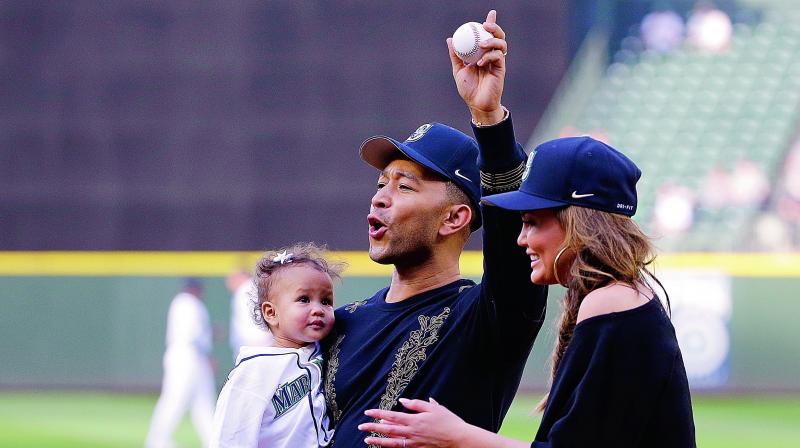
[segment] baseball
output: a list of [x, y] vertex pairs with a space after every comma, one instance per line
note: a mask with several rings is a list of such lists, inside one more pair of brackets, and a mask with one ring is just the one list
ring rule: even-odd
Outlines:
[[460, 26], [453, 35], [453, 46], [456, 54], [466, 64], [477, 63], [486, 51], [479, 47], [479, 43], [489, 39], [493, 37], [490, 33], [485, 30], [482, 24], [475, 22], [469, 22]]

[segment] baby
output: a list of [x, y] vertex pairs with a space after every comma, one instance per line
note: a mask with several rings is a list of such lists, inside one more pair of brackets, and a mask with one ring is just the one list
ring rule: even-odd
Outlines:
[[318, 342], [329, 334], [334, 324], [334, 295], [332, 279], [339, 278], [342, 266], [330, 263], [323, 256], [324, 250], [310, 242], [264, 254], [257, 263], [254, 277], [257, 293], [253, 311], [256, 322], [271, 333], [274, 341], [270, 347], [242, 346], [236, 362], [218, 398], [212, 433], [211, 447], [282, 447], [291, 448], [328, 446], [333, 434], [322, 391], [322, 358]]

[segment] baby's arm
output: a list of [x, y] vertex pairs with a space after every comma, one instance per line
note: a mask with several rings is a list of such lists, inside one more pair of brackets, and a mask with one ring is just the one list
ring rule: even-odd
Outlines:
[[[258, 447], [261, 430], [261, 426], [269, 403], [265, 398], [267, 394], [263, 393], [264, 389], [272, 385], [266, 384], [256, 384], [254, 376], [243, 370], [239, 372], [233, 372], [220, 393], [215, 412], [210, 447]], [[236, 368], [241, 369], [244, 365]]]

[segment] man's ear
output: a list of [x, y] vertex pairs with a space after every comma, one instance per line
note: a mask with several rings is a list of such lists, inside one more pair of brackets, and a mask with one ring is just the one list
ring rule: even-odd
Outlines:
[[266, 301], [261, 304], [261, 310], [265, 320], [269, 326], [274, 327], [278, 326], [277, 312], [275, 307], [273, 303], [269, 301]]
[[445, 236], [457, 233], [466, 227], [469, 227], [472, 216], [471, 208], [465, 204], [457, 204], [446, 207], [445, 212], [445, 216], [440, 226], [439, 234]]

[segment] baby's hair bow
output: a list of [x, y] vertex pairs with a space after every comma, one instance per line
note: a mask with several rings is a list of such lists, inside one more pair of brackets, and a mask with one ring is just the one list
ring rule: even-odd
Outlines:
[[280, 253], [275, 257], [274, 257], [272, 261], [276, 263], [280, 263], [282, 265], [286, 264], [291, 263], [293, 259], [293, 255], [292, 253], [288, 253], [288, 255], [286, 250], [284, 250], [284, 251]]

